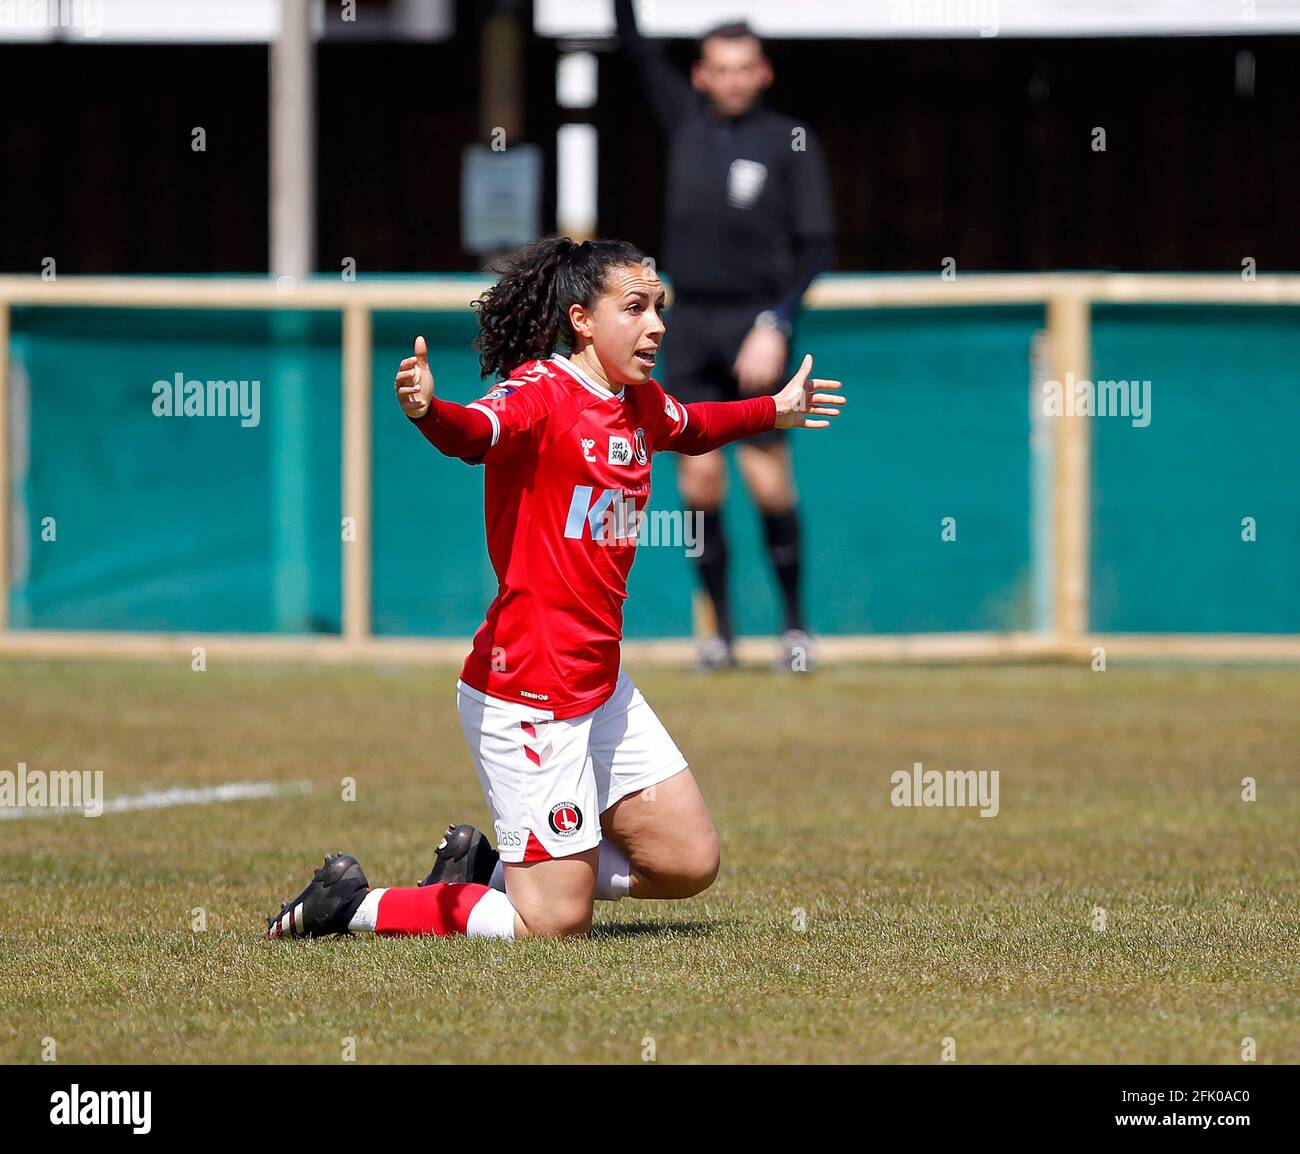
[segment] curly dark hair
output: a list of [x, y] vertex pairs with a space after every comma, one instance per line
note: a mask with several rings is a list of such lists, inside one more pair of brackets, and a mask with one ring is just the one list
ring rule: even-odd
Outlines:
[[495, 284], [471, 304], [477, 310], [480, 329], [473, 346], [480, 352], [481, 376], [506, 377], [523, 362], [548, 357], [561, 345], [571, 351], [577, 339], [568, 319], [569, 308], [577, 302], [590, 309], [604, 289], [609, 269], [628, 264], [643, 264], [648, 260], [636, 246], [620, 240], [600, 240], [575, 243], [570, 237], [549, 237], [515, 251]]

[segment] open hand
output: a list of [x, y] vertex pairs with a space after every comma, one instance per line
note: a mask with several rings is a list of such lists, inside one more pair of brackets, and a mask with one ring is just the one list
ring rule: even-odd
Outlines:
[[839, 408], [845, 404], [845, 398], [824, 391], [842, 389], [842, 382], [835, 380], [810, 379], [813, 363], [812, 355], [806, 355], [797, 373], [775, 397], [777, 409], [776, 428], [824, 428], [830, 424], [830, 420], [809, 418], [814, 417], [834, 418], [839, 415]]
[[423, 336], [417, 336], [414, 346], [414, 355], [403, 359], [395, 378], [395, 388], [399, 404], [408, 417], [418, 420], [428, 412], [434, 392], [434, 379], [427, 362], [427, 346]]

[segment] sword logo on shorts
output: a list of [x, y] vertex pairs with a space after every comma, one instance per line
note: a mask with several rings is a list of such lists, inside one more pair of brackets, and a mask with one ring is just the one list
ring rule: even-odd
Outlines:
[[552, 831], [559, 836], [565, 837], [571, 836], [579, 831], [582, 825], [582, 812], [574, 802], [563, 802], [556, 805], [551, 809], [548, 823]]

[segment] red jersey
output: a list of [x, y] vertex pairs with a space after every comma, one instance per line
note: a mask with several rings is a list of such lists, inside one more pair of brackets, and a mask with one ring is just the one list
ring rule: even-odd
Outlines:
[[689, 423], [687, 411], [654, 380], [610, 394], [562, 355], [526, 363], [471, 407], [486, 413], [492, 422], [492, 443], [480, 459], [486, 464], [485, 509], [488, 550], [499, 586], [462, 669], [461, 681], [487, 695], [537, 707], [562, 720], [594, 710], [612, 694], [619, 670], [623, 612], [639, 521], [650, 500], [652, 454], [672, 447]]

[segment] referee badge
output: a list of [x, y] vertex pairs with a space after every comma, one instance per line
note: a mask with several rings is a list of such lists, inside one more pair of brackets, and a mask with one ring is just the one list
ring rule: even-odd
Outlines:
[[737, 159], [732, 162], [728, 172], [727, 191], [728, 203], [734, 207], [747, 209], [752, 207], [760, 197], [765, 187], [768, 171], [766, 166], [759, 162], [745, 159]]

